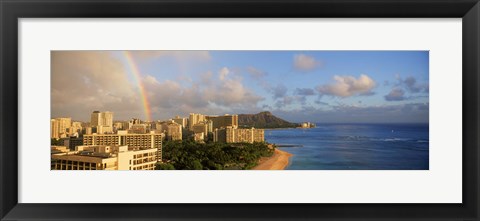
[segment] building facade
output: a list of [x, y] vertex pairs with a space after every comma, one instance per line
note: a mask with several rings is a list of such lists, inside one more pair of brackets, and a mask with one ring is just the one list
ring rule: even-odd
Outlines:
[[69, 130], [69, 135], [71, 136], [75, 136], [75, 134], [79, 134], [78, 135], [82, 134], [83, 129], [82, 124], [83, 123], [79, 122], [75, 121], [74, 123], [73, 121]]
[[205, 134], [202, 132], [200, 133], [194, 133], [193, 137], [194, 139], [194, 141], [199, 142], [204, 142], [205, 138]]
[[181, 125], [177, 123], [173, 120], [168, 120], [170, 121], [165, 121], [156, 123], [156, 131], [161, 133], [165, 133], [166, 135], [167, 140], [182, 140], [182, 129], [183, 129], [182, 125]]
[[173, 119], [172, 119], [175, 123], [179, 124], [184, 128], [188, 127], [187, 126], [188, 120], [187, 118], [182, 118], [178, 116], [174, 116], [176, 117]]
[[113, 112], [104, 112], [94, 111], [91, 115], [91, 117], [90, 126], [93, 127], [97, 128], [97, 133], [112, 133], [113, 131]]
[[168, 140], [182, 140], [182, 125], [174, 122], [172, 122], [167, 124], [167, 128], [166, 135]]
[[78, 146], [75, 151], [67, 152], [63, 152], [52, 154], [52, 169], [55, 170], [154, 170], [157, 162], [157, 153], [155, 149], [147, 149], [143, 150], [137, 149], [127, 146], [117, 146], [95, 145], [89, 146]]
[[118, 131], [117, 134], [101, 134], [83, 135], [83, 144], [86, 145], [122, 145], [128, 145], [129, 148], [142, 149], [156, 149], [158, 153], [157, 155], [158, 159], [156, 160], [161, 161], [162, 159], [162, 144], [164, 137], [164, 133], [158, 133], [152, 132], [145, 134], [132, 134], [125, 131]]
[[193, 130], [194, 125], [195, 125], [206, 120], [205, 115], [193, 113], [190, 113], [189, 118], [189, 128], [192, 132]]
[[148, 131], [148, 126], [145, 124], [135, 124], [133, 125], [132, 125], [128, 131], [130, 133], [140, 134], [144, 134], [150, 131]]
[[238, 115], [225, 115], [223, 116], [207, 116], [207, 119], [212, 121], [213, 123], [213, 130], [217, 129], [230, 127], [237, 128], [238, 126]]
[[78, 146], [82, 146], [83, 144], [83, 138], [81, 137], [76, 137], [70, 136], [72, 137], [63, 138], [59, 139], [63, 142], [63, 146], [67, 147], [71, 150], [76, 150], [74, 149]]
[[209, 128], [207, 123], [205, 122], [200, 122], [198, 123], [194, 125], [193, 124], [192, 131], [195, 133], [204, 133], [205, 135], [209, 133], [208, 128]]
[[70, 130], [72, 125], [71, 118], [53, 118], [55, 119], [51, 119], [51, 138], [55, 138], [56, 139], [68, 137], [69, 133], [69, 129]]
[[249, 129], [240, 129], [231, 127], [227, 127], [227, 128], [216, 129], [214, 133], [214, 142], [235, 143], [245, 143], [264, 142], [264, 130], [262, 129], [257, 129], [253, 128]]

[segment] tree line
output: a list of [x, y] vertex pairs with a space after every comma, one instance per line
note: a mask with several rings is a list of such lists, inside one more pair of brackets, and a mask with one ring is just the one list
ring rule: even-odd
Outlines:
[[158, 170], [241, 170], [250, 169], [256, 166], [261, 157], [268, 157], [272, 156], [274, 152], [274, 147], [270, 148], [268, 144], [264, 142], [256, 142], [252, 144], [248, 143], [242, 143], [230, 144], [214, 142], [206, 143], [199, 143], [189, 140], [184, 140], [180, 141], [168, 141], [164, 143], [162, 150], [163, 154], [162, 158], [163, 162], [157, 163], [156, 168]]

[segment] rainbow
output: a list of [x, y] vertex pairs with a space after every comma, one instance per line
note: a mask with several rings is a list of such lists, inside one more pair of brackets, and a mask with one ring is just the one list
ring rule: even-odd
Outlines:
[[139, 88], [145, 114], [146, 120], [147, 121], [151, 121], [151, 112], [150, 105], [146, 91], [142, 81], [142, 77], [138, 68], [130, 52], [126, 51], [123, 51], [123, 54], [126, 60], [131, 73], [134, 77], [137, 84]]

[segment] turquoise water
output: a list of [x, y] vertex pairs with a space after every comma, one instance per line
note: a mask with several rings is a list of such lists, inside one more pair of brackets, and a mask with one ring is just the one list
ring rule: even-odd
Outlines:
[[428, 124], [317, 124], [317, 128], [303, 129], [289, 129], [265, 130], [265, 138], [267, 142], [276, 144], [281, 146], [285, 145], [290, 147], [279, 147], [279, 149], [292, 153], [287, 170], [429, 170], [429, 129]]

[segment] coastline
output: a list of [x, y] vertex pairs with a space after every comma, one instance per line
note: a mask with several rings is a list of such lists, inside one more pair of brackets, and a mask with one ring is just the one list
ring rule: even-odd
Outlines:
[[277, 149], [276, 148], [274, 153], [271, 157], [267, 158], [261, 159], [258, 165], [251, 169], [254, 170], [283, 170], [288, 166], [289, 160], [289, 158], [294, 155], [293, 154]]

